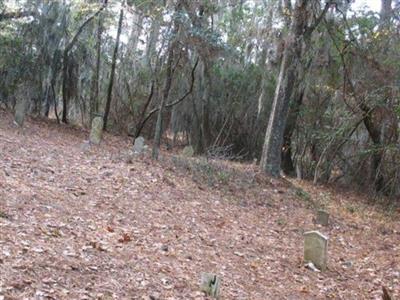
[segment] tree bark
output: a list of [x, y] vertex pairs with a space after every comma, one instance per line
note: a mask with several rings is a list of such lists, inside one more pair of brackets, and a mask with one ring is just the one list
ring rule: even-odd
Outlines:
[[300, 62], [301, 56], [303, 34], [307, 27], [307, 0], [298, 0], [295, 5], [293, 19], [290, 32], [286, 40], [285, 48], [282, 62], [271, 113], [267, 129], [261, 160], [261, 168], [267, 173], [275, 177], [280, 176], [281, 156], [281, 151], [283, 143], [283, 138], [290, 101], [293, 93], [293, 89], [297, 76], [297, 67]]
[[176, 7], [176, 12], [174, 16], [174, 25], [172, 33], [173, 37], [169, 47], [167, 62], [166, 76], [165, 83], [162, 96], [161, 101], [158, 112], [156, 125], [152, 153], [152, 159], [157, 160], [159, 156], [159, 150], [161, 142], [162, 130], [162, 118], [166, 103], [167, 102], [172, 84], [173, 68], [173, 64], [175, 49], [177, 45], [178, 39], [179, 25], [177, 17], [177, 13], [181, 10], [181, 6], [179, 1]]
[[159, 37], [160, 31], [160, 20], [156, 17], [152, 22], [150, 33], [147, 42], [145, 54], [145, 61], [146, 67], [147, 65], [151, 71], [152, 68], [152, 58], [155, 56], [156, 52], [156, 47], [157, 41]]
[[212, 135], [210, 125], [210, 99], [211, 81], [210, 64], [208, 60], [204, 59], [203, 63], [204, 65], [203, 74], [203, 78], [204, 82], [202, 94], [202, 103], [203, 107], [202, 118], [202, 128], [205, 150], [211, 145], [212, 141]]
[[292, 20], [289, 34], [286, 39], [285, 47], [282, 62], [271, 113], [267, 129], [260, 165], [265, 172], [270, 175], [276, 177], [280, 176], [281, 162], [281, 155], [284, 133], [287, 120], [290, 102], [296, 92], [300, 79], [301, 67], [302, 52], [303, 42], [309, 39], [313, 31], [319, 24], [329, 8], [330, 2], [327, 2], [323, 10], [320, 15], [312, 25], [308, 27], [309, 15], [308, 7], [309, 0], [297, 0], [295, 6], [292, 11]]
[[392, 0], [381, 0], [381, 9], [380, 14], [381, 28], [387, 27], [389, 24], [392, 13]]
[[173, 45], [171, 45], [169, 50], [167, 62], [166, 79], [163, 94], [158, 112], [156, 126], [154, 139], [152, 153], [152, 159], [157, 160], [159, 156], [159, 150], [161, 142], [162, 128], [162, 118], [165, 106], [166, 101], [167, 101], [172, 83], [172, 70], [173, 58], [174, 52]]
[[100, 77], [101, 55], [101, 46], [103, 26], [103, 21], [101, 17], [101, 15], [99, 15], [98, 20], [97, 30], [96, 49], [96, 66], [93, 74], [91, 91], [90, 100], [90, 121], [89, 123], [90, 125], [95, 114], [99, 112], [99, 83]]
[[114, 80], [115, 75], [116, 63], [118, 52], [120, 37], [122, 28], [123, 14], [123, 8], [121, 8], [118, 26], [117, 36], [116, 38], [116, 42], [113, 54], [111, 70], [109, 83], [107, 93], [106, 107], [105, 108], [103, 124], [103, 130], [107, 130], [107, 125], [111, 104], [112, 96], [112, 92]]
[[292, 105], [289, 110], [289, 112], [285, 128], [283, 138], [283, 145], [281, 155], [281, 166], [282, 170], [286, 175], [293, 176], [295, 175], [295, 169], [292, 158], [292, 136], [295, 129], [298, 117], [303, 100], [304, 94], [304, 88], [301, 88], [295, 96], [293, 100]]

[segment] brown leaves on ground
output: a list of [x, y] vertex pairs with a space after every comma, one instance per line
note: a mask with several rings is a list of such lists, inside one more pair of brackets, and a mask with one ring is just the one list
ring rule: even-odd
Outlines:
[[[50, 122], [28, 121], [23, 129], [13, 128], [9, 113], [0, 113], [0, 299], [207, 299], [198, 289], [201, 272], [214, 272], [222, 277], [221, 299], [382, 299], [382, 285], [394, 299], [400, 297], [400, 227], [397, 214], [391, 218], [363, 202], [354, 195], [295, 181], [291, 183], [269, 179], [258, 172], [254, 165], [227, 164], [231, 171], [228, 177], [221, 173], [213, 179], [212, 185], [195, 179], [189, 171], [177, 167], [165, 152], [163, 162], [153, 163], [147, 155], [132, 158], [132, 164], [127, 164], [125, 157], [131, 141], [106, 134], [105, 139], [99, 147], [89, 147], [83, 143], [87, 136], [86, 132]], [[320, 274], [304, 268], [302, 262], [303, 232], [315, 228], [329, 236], [329, 271]], [[332, 223], [324, 229], [312, 223], [314, 205], [327, 208], [331, 213]]]

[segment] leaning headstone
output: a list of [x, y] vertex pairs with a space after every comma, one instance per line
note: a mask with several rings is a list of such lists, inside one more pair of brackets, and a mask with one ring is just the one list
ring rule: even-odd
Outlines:
[[89, 139], [91, 143], [95, 144], [99, 144], [101, 140], [102, 136], [103, 126], [103, 119], [101, 116], [97, 116], [93, 118], [92, 122], [90, 135]]
[[329, 213], [323, 210], [318, 210], [316, 213], [316, 224], [319, 224], [323, 226], [328, 226], [329, 222]]
[[194, 156], [194, 150], [192, 146], [186, 146], [182, 151], [182, 155], [187, 157], [191, 157]]
[[200, 290], [206, 293], [206, 295], [212, 297], [216, 299], [219, 299], [220, 293], [220, 287], [221, 279], [217, 275], [208, 273], [202, 273], [201, 276]]
[[134, 143], [133, 150], [134, 154], [141, 154], [143, 151], [145, 146], [144, 141], [145, 141], [143, 137], [139, 136], [140, 137], [136, 138]]
[[318, 269], [322, 271], [326, 270], [327, 266], [327, 256], [328, 238], [323, 235], [317, 231], [312, 231], [304, 233], [304, 263], [313, 263]]
[[22, 97], [18, 99], [17, 100], [15, 107], [14, 121], [18, 126], [22, 127], [24, 122], [25, 117], [28, 107], [29, 103], [27, 98], [23, 97]]

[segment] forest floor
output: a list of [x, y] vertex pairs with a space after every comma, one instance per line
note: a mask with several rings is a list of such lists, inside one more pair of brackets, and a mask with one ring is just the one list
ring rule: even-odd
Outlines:
[[[221, 299], [381, 299], [384, 285], [396, 300], [400, 298], [400, 233], [399, 210], [393, 209], [388, 212], [357, 194], [295, 180], [273, 180], [261, 174], [256, 166], [183, 157], [163, 151], [160, 162], [151, 161], [149, 151], [139, 156], [129, 155], [130, 142], [125, 138], [106, 134], [100, 146], [89, 146], [85, 141], [89, 134], [83, 130], [42, 120], [27, 120], [23, 129], [16, 128], [9, 113], [0, 110], [0, 299], [207, 299], [198, 288], [201, 272], [213, 272], [222, 277]], [[328, 271], [316, 272], [303, 267], [303, 233], [309, 230], [318, 230], [329, 237]], [[324, 207], [332, 214], [329, 227], [321, 227], [312, 221], [316, 207]]]

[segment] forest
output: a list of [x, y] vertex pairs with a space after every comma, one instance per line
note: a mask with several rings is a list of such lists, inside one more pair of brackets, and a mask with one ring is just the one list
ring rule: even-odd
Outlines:
[[[227, 299], [393, 299], [400, 296], [400, 223], [400, 0], [1, 0], [0, 1], [0, 299], [209, 299], [204, 297]], [[306, 230], [317, 228], [332, 237], [327, 267], [316, 262], [299, 269], [298, 247]], [[318, 225], [321, 211], [330, 213], [329, 225]], [[213, 272], [200, 278], [210, 286], [199, 289], [196, 283], [201, 272]], [[296, 282], [289, 288], [284, 285], [287, 280]], [[262, 274], [262, 269], [272, 278], [270, 282]], [[269, 257], [263, 250], [273, 247]]]
[[399, 3], [382, 0], [380, 12], [362, 9], [354, 10], [351, 1], [251, 1], [139, 1], [28, 1], [0, 3], [1, 49], [1, 102], [5, 107], [35, 116], [54, 118], [60, 123], [90, 127], [95, 116], [102, 117], [103, 129], [132, 137], [142, 136], [154, 141], [153, 156], [157, 157], [160, 146], [172, 148], [178, 143], [192, 146], [196, 155], [246, 161], [257, 160], [265, 172], [278, 177], [282, 171], [287, 175], [322, 183], [332, 182], [394, 196], [399, 194], [400, 181], [399, 130]]

